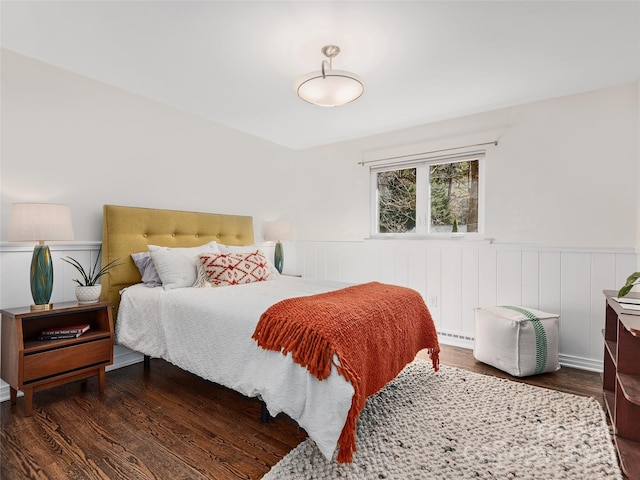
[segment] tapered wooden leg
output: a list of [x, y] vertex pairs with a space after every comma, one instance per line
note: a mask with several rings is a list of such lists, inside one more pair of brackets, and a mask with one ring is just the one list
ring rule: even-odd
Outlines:
[[32, 388], [27, 388], [23, 390], [24, 394], [24, 406], [25, 416], [32, 416], [33, 389]]
[[17, 389], [10, 387], [10, 402], [13, 406], [14, 405], [17, 403]]

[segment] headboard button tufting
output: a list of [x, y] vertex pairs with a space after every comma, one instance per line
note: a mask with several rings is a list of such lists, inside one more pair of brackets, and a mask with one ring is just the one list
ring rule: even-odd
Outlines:
[[[112, 205], [104, 205], [103, 210], [102, 234], [103, 244], [103, 260], [112, 258], [116, 255], [123, 257], [128, 254], [140, 252], [142, 245], [153, 243], [174, 247], [192, 247], [194, 243], [199, 243], [217, 238], [222, 242], [227, 236], [225, 232], [229, 233], [228, 238], [233, 239], [233, 235], [240, 234], [240, 240], [236, 240], [232, 243], [253, 243], [253, 219], [249, 216], [242, 216], [143, 208]], [[114, 324], [117, 318], [117, 308], [121, 298], [119, 292], [125, 287], [140, 282], [140, 273], [132, 260], [117, 268], [117, 276], [109, 275], [102, 276], [102, 299], [111, 302], [116, 308], [114, 312]], [[190, 234], [195, 236], [201, 240], [195, 241], [193, 236], [189, 239]]]

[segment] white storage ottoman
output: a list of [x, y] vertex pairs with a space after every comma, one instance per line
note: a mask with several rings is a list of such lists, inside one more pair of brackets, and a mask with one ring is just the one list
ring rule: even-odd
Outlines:
[[558, 359], [559, 315], [519, 306], [493, 306], [475, 308], [475, 334], [474, 357], [478, 360], [518, 377], [555, 371], [560, 368]]

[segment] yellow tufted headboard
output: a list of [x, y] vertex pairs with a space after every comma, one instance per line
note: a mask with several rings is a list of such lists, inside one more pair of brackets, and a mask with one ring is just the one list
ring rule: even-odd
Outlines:
[[244, 216], [191, 212], [109, 205], [103, 206], [102, 255], [102, 266], [117, 258], [121, 265], [111, 270], [101, 278], [102, 287], [101, 300], [111, 302], [114, 309], [113, 319], [117, 319], [117, 310], [120, 299], [119, 290], [141, 281], [141, 276], [131, 257], [132, 253], [145, 252], [149, 244], [172, 247], [189, 247], [201, 245], [214, 240], [221, 244], [238, 246], [254, 244], [253, 223], [252, 217]]

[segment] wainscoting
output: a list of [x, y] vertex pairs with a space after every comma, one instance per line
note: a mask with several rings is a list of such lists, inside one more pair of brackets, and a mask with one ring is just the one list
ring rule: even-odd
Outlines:
[[[602, 371], [603, 349], [604, 301], [603, 290], [619, 288], [631, 272], [638, 270], [640, 256], [633, 250], [611, 249], [559, 248], [492, 244], [485, 242], [407, 240], [367, 240], [358, 242], [298, 242], [285, 245], [285, 271], [300, 274], [307, 278], [341, 281], [351, 283], [377, 281], [411, 287], [422, 294], [433, 316], [442, 343], [469, 348], [473, 348], [475, 307], [493, 305], [520, 305], [560, 314], [560, 361], [563, 365], [594, 371]], [[30, 304], [29, 269], [33, 245], [1, 244], [0, 252], [0, 308], [9, 308]], [[71, 255], [85, 265], [93, 265], [100, 248], [100, 242], [50, 244], [55, 274], [52, 302], [75, 301], [73, 277], [78, 273], [60, 258]], [[142, 355], [116, 345], [112, 370], [142, 361]], [[9, 399], [8, 384], [0, 382], [0, 402]], [[265, 253], [272, 259], [273, 246], [264, 246]]]
[[637, 270], [639, 256], [633, 250], [611, 249], [559, 248], [493, 244], [487, 242], [395, 240], [367, 240], [360, 242], [297, 242], [296, 247], [296, 268], [304, 277], [349, 282], [379, 281], [414, 288], [422, 294], [433, 316], [442, 343], [473, 348], [475, 306], [519, 305], [560, 314], [560, 362], [564, 365], [594, 371], [603, 371], [603, 338], [601, 332], [604, 325], [605, 302], [602, 290], [620, 288], [629, 274]]

